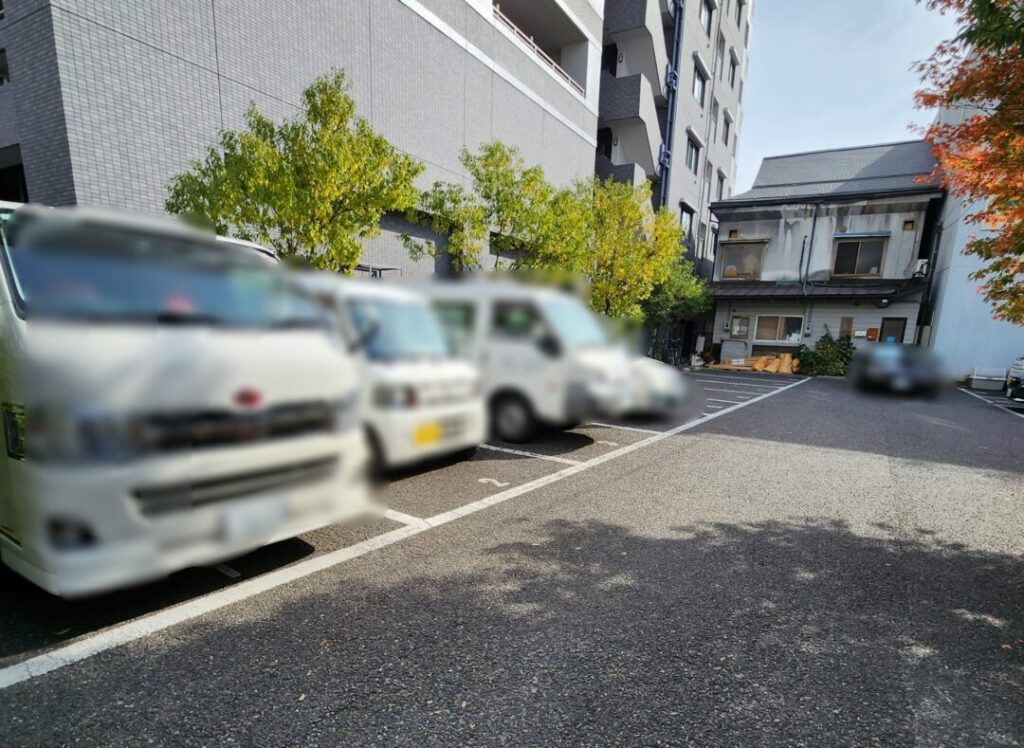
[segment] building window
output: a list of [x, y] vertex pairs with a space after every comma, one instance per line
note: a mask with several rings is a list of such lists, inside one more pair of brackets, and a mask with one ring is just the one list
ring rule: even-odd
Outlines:
[[712, 184], [712, 174], [713, 168], [711, 163], [708, 160], [705, 164], [704, 181], [704, 194], [703, 196], [704, 204], [710, 204]]
[[760, 280], [764, 243], [734, 243], [721, 245], [718, 253], [721, 258], [721, 279], [726, 280]]
[[744, 81], [740, 79], [738, 94], [738, 103], [742, 104], [744, 91]]
[[730, 324], [729, 337], [733, 339], [747, 339], [749, 335], [750, 318], [747, 316], [732, 316]]
[[738, 148], [738, 134], [734, 134], [733, 141], [732, 153], [734, 158], [736, 157]]
[[742, 23], [743, 11], [745, 3], [745, 0], [737, 0], [736, 11], [735, 17], [737, 28], [739, 28]]
[[730, 6], [731, 0], [724, 0], [722, 5], [722, 9], [723, 17], [727, 17], [730, 11]]
[[744, 32], [744, 47], [748, 49], [749, 45], [750, 25], [748, 21], [745, 27]]
[[723, 144], [727, 145], [729, 144], [730, 132], [732, 123], [727, 113], [723, 120], [723, 139], [722, 137]]
[[840, 276], [876, 276], [880, 275], [885, 244], [883, 239], [844, 240], [836, 242], [833, 275]]
[[738, 61], [734, 55], [730, 55], [729, 74], [728, 80], [731, 87], [735, 88], [736, 84], [738, 67]]
[[720, 80], [723, 80], [724, 70], [725, 44], [725, 39], [723, 35], [719, 34], [716, 50], [715, 63], [715, 72]]
[[704, 106], [707, 80], [699, 66], [695, 64], [694, 69], [692, 91], [695, 98], [703, 109]]
[[684, 240], [692, 240], [692, 234], [691, 236], [693, 218], [695, 213], [694, 210], [681, 201], [680, 206], [680, 224], [683, 234]]
[[3, 20], [5, 16], [4, 8], [2, 0], [0, 0], [0, 20]]
[[717, 200], [720, 201], [725, 197], [725, 178], [723, 174], [719, 173], [718, 175], [717, 190]]
[[766, 342], [801, 343], [803, 320], [802, 316], [781, 316], [771, 315], [769, 316], [758, 316], [755, 331], [755, 341]]
[[698, 245], [699, 249], [699, 256], [702, 257], [706, 256], [705, 250], [706, 246], [707, 224], [702, 221], [699, 225]]
[[700, 24], [710, 38], [712, 25], [712, 12], [713, 12], [710, 0], [701, 0], [700, 13]]
[[710, 134], [709, 141], [712, 143], [716, 142], [718, 127], [719, 105], [716, 99], [713, 98], [710, 115]]
[[4, 85], [10, 82], [10, 78], [6, 52], [6, 49], [0, 49], [0, 86]]
[[688, 139], [686, 157], [686, 164], [690, 171], [696, 176], [699, 172], [699, 160], [701, 148], [691, 137]]
[[854, 318], [845, 316], [840, 318], [839, 333], [839, 338], [848, 337], [852, 338], [854, 333]]

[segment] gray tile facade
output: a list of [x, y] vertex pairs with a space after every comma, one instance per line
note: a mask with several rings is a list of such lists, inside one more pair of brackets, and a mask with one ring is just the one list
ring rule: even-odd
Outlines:
[[[168, 180], [214, 144], [219, 127], [238, 128], [250, 102], [275, 119], [294, 115], [302, 88], [332, 67], [346, 69], [360, 114], [399, 149], [425, 162], [424, 187], [437, 179], [464, 180], [458, 152], [497, 138], [520, 148], [528, 162], [541, 164], [553, 179], [563, 184], [592, 173], [596, 106], [567, 89], [548, 68], [491, 23], [490, 3], [473, 0], [309, 0], [298, 3], [263, 3], [252, 0], [181, 0], [152, 4], [141, 0], [6, 0], [6, 19], [0, 22], [0, 48], [7, 48], [12, 84], [0, 88], [0, 147], [20, 144], [30, 200], [53, 204], [82, 203], [156, 212], [162, 210]], [[433, 272], [433, 262], [411, 263], [400, 245], [401, 221], [389, 216], [381, 237], [368, 241], [364, 262], [401, 267], [403, 273]], [[599, 40], [602, 19], [588, 0], [543, 0], [566, 6]]]

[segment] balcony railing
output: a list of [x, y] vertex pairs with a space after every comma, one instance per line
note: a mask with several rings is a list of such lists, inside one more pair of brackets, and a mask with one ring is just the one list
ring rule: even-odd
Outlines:
[[515, 23], [501, 12], [499, 5], [495, 4], [493, 8], [495, 18], [503, 24], [519, 39], [525, 44], [575, 90], [582, 96], [585, 92], [582, 86], [566, 71], [540, 47], [534, 42], [533, 38], [520, 29]]

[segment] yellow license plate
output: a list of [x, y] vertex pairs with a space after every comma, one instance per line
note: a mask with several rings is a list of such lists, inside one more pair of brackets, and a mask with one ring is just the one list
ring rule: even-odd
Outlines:
[[413, 437], [414, 444], [417, 446], [424, 446], [440, 442], [443, 436], [443, 432], [441, 424], [436, 422], [422, 424], [415, 429]]

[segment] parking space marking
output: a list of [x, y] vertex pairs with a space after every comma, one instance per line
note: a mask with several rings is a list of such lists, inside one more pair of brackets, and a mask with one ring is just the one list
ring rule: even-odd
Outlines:
[[704, 391], [711, 392], [720, 392], [731, 393], [739, 396], [752, 397], [762, 393], [743, 392], [743, 391], [734, 389], [714, 388], [704, 388]]
[[0, 690], [10, 687], [229, 606], [423, 533], [430, 529], [539, 489], [689, 430], [805, 383], [808, 379], [804, 378], [778, 389], [616, 449], [582, 463], [578, 463], [448, 512], [425, 519], [422, 525], [407, 525], [348, 547], [324, 554], [225, 588], [186, 602], [109, 628], [87, 637], [4, 668], [0, 669]]
[[630, 426], [610, 424], [599, 422], [591, 422], [583, 425], [603, 428], [618, 429], [649, 434], [658, 434], [664, 432], [657, 430]]
[[508, 448], [487, 444], [481, 444], [479, 448], [520, 456], [545, 460], [571, 465], [577, 465], [582, 464], [581, 461], [564, 458], [552, 455], [548, 455]]
[[[739, 380], [735, 380], [737, 382], [737, 386], [754, 387], [765, 389], [775, 389], [785, 385], [745, 383], [750, 380], [742, 380], [744, 384], [738, 384]], [[701, 378], [694, 377], [695, 381], [707, 383], [711, 383], [722, 384], [725, 377]], [[727, 380], [727, 382], [734, 380]]]
[[[715, 381], [728, 381], [745, 382], [753, 384], [759, 384], [759, 386], [772, 387], [780, 388], [789, 386], [791, 382], [783, 381], [774, 381], [767, 379], [767, 375], [758, 377], [728, 376], [714, 374], [710, 376], [706, 374], [704, 376], [709, 379]], [[802, 379], [797, 381], [804, 381]]]
[[750, 402], [750, 400], [744, 400], [740, 401], [720, 399], [716, 398], [706, 398], [710, 402], [716, 402], [736, 404], [741, 404], [746, 402]]
[[237, 570], [224, 563], [220, 563], [213, 566], [212, 568], [230, 578], [234, 579], [240, 577], [241, 573]]
[[388, 509], [383, 512], [383, 517], [389, 520], [408, 526], [421, 526], [425, 525], [425, 519], [417, 517], [392, 509]]
[[957, 389], [966, 394], [970, 395], [1012, 415], [1024, 419], [1024, 413], [1013, 409], [972, 391], [962, 387]]

